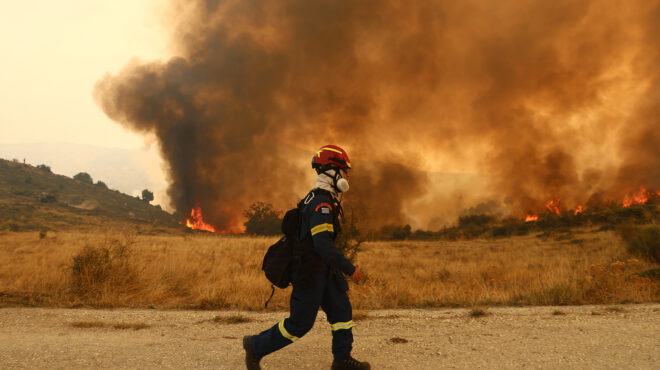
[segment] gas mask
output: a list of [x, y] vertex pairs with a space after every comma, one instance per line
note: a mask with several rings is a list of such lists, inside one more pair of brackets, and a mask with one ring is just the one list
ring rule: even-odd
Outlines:
[[336, 182], [336, 187], [340, 193], [341, 192], [344, 193], [348, 191], [349, 189], [349, 184], [347, 180], [345, 178], [341, 177]]
[[[347, 179], [342, 176], [342, 171], [340, 170], [334, 170], [334, 175], [329, 177], [333, 178], [334, 188], [340, 193], [344, 193], [348, 191], [349, 189], [349, 184], [347, 180]], [[331, 175], [327, 173], [326, 171], [326, 174]]]
[[[346, 178], [343, 177], [341, 171], [337, 169], [329, 169], [325, 171], [318, 173], [330, 181], [325, 181], [317, 182], [317, 186], [322, 188], [324, 183], [328, 186], [332, 188], [336, 193], [344, 193], [349, 190], [349, 184]], [[325, 190], [330, 190], [329, 188]]]

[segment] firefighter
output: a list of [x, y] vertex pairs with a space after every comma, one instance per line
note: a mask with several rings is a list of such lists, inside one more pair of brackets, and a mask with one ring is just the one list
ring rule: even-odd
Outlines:
[[332, 369], [370, 369], [369, 363], [356, 360], [351, 355], [353, 336], [352, 308], [347, 294], [348, 286], [343, 274], [349, 276], [356, 284], [364, 278], [359, 268], [354, 266], [335, 246], [334, 242], [340, 227], [339, 219], [342, 213], [339, 195], [349, 190], [348, 179], [351, 166], [349, 158], [344, 150], [334, 145], [325, 145], [313, 155], [312, 168], [318, 173], [316, 186], [302, 201], [301, 233], [300, 237], [303, 247], [302, 263], [294, 271], [292, 278], [293, 287], [290, 300], [290, 316], [257, 335], [243, 337], [243, 346], [246, 352], [246, 365], [249, 370], [260, 369], [260, 361], [263, 357], [296, 341], [306, 334], [312, 328], [320, 306], [325, 312], [332, 331], [332, 348], [333, 358]]

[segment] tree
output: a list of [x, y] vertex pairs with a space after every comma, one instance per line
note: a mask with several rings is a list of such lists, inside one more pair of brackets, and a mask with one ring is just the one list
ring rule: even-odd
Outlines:
[[262, 202], [256, 202], [249, 207], [248, 209], [244, 211], [244, 216], [248, 219], [244, 224], [247, 234], [268, 235], [278, 235], [281, 231], [281, 225], [280, 212], [275, 210], [270, 204]]
[[148, 189], [144, 189], [141, 194], [142, 196], [142, 200], [148, 203], [149, 203], [154, 200], [154, 197], [153, 192], [149, 191]]
[[44, 164], [40, 164], [35, 167], [43, 171], [50, 173], [52, 173], [51, 168], [48, 166]]
[[97, 181], [96, 185], [102, 188], [107, 189], [107, 184], [106, 184], [102, 181]]
[[92, 176], [85, 172], [81, 172], [73, 176], [73, 179], [78, 181], [87, 183], [92, 184], [93, 182]]

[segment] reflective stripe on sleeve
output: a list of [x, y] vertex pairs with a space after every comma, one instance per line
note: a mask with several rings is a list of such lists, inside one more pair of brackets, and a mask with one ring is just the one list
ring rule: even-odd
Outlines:
[[334, 232], [334, 229], [333, 224], [325, 223], [324, 224], [320, 224], [312, 228], [311, 229], [311, 234], [312, 236], [318, 233], [326, 231], [330, 232]]
[[279, 330], [282, 336], [288, 339], [292, 342], [294, 342], [298, 340], [299, 338], [288, 333], [284, 326], [284, 320], [283, 320], [279, 322], [278, 327]]
[[332, 331], [336, 331], [342, 329], [349, 329], [353, 327], [354, 325], [354, 324], [352, 320], [347, 322], [339, 322], [331, 325], [332, 329]]

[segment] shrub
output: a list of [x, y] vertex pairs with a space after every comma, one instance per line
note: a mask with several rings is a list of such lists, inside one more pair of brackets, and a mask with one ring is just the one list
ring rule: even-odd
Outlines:
[[103, 288], [116, 289], [124, 285], [132, 280], [134, 276], [130, 263], [130, 245], [133, 243], [132, 236], [124, 236], [123, 240], [119, 240], [105, 241], [101, 246], [86, 246], [77, 254], [73, 258], [73, 262], [71, 266], [72, 287], [74, 292], [81, 295], [101, 295], [103, 292]]
[[52, 173], [51, 168], [48, 166], [44, 164], [39, 164], [41, 165], [37, 165], [36, 168], [48, 173]]
[[654, 263], [660, 263], [660, 227], [656, 225], [639, 226], [633, 225], [625, 225], [619, 228], [619, 233], [627, 245], [628, 252], [632, 254], [638, 255]]
[[637, 275], [648, 278], [652, 280], [660, 282], [660, 268], [654, 268], [638, 273]]
[[104, 189], [108, 189], [108, 187], [105, 183], [101, 181], [97, 181], [96, 185]]
[[460, 216], [458, 220], [459, 227], [463, 228], [470, 226], [476, 226], [481, 227], [486, 226], [496, 220], [495, 217], [488, 215], [482, 214], [480, 215], [476, 215]]
[[73, 176], [73, 179], [78, 181], [87, 183], [92, 184], [93, 182], [92, 176], [85, 172], [81, 172]]
[[357, 255], [361, 248], [362, 239], [360, 237], [360, 232], [357, 227], [358, 219], [353, 209], [352, 208], [345, 212], [340, 221], [341, 223], [341, 231], [337, 237], [335, 244], [338, 249], [353, 263], [356, 263]]
[[244, 224], [246, 228], [246, 233], [250, 234], [265, 235], [277, 235], [281, 233], [281, 225], [280, 212], [275, 210], [270, 204], [262, 202], [256, 202], [250, 206], [247, 210], [244, 211], [244, 216], [248, 219]]
[[390, 225], [386, 225], [381, 228], [379, 232], [376, 236], [376, 239], [383, 240], [406, 240], [411, 236], [412, 232], [411, 227], [408, 225], [402, 226]]
[[493, 228], [492, 232], [492, 236], [496, 238], [503, 237], [508, 237], [512, 235], [512, 231], [510, 227], [502, 226], [497, 227]]
[[561, 283], [553, 283], [542, 289], [538, 290], [532, 292], [529, 298], [531, 304], [538, 305], [562, 305], [577, 304], [581, 303], [581, 291], [575, 285], [563, 282]]

